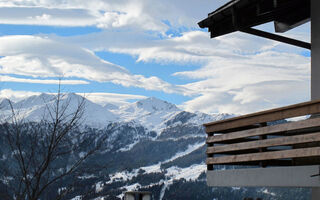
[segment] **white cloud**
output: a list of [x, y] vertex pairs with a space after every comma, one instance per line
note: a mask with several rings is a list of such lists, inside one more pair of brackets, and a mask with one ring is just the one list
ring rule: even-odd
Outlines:
[[5, 74], [12, 74], [36, 77], [60, 77], [71, 78], [75, 77], [100, 82], [110, 82], [127, 87], [139, 87], [148, 90], [152, 90], [163, 91], [169, 93], [181, 92], [182, 88], [175, 86], [160, 79], [154, 76], [148, 77], [140, 75], [135, 75], [131, 74], [124, 68], [101, 59], [96, 56], [92, 52], [77, 45], [66, 42], [59, 42], [49, 38], [38, 36], [5, 36], [0, 38], [0, 55], [5, 56], [0, 59], [0, 73]]
[[[129, 33], [119, 32], [119, 40], [110, 40], [112, 32], [97, 33], [87, 36], [79, 36], [73, 38], [74, 42], [79, 42], [84, 41], [83, 45], [90, 49], [97, 50], [105, 50], [137, 56], [137, 61], [167, 63], [177, 62], [186, 65], [186, 71], [182, 71], [172, 74], [185, 79], [190, 79], [191, 83], [179, 86], [185, 88], [180, 91], [185, 95], [192, 96], [196, 96], [194, 99], [183, 104], [184, 108], [192, 111], [199, 110], [205, 112], [227, 112], [246, 113], [268, 108], [290, 104], [308, 100], [309, 96], [310, 64], [310, 58], [306, 57], [300, 55], [303, 49], [241, 33], [236, 33], [214, 39], [210, 39], [208, 34], [200, 31], [193, 31], [184, 33], [179, 37], [169, 38], [160, 40], [155, 37], [147, 37], [142, 33], [134, 34], [134, 39], [130, 40]], [[197, 63], [203, 66], [198, 69], [190, 72], [187, 67], [190, 62]], [[92, 41], [91, 38], [98, 38], [99, 43]], [[283, 92], [278, 92], [280, 88]], [[304, 33], [305, 37], [309, 34]]]
[[[106, 93], [100, 92], [102, 93], [98, 93], [92, 92], [94, 93], [76, 93], [83, 96], [87, 99], [93, 102], [101, 105], [112, 104], [117, 106], [121, 106], [126, 104], [130, 102], [142, 99], [147, 98], [147, 97], [140, 95], [127, 94], [111, 93]], [[0, 99], [5, 98], [9, 99], [14, 102], [16, 102], [34, 95], [40, 95], [41, 93], [42, 92], [23, 91], [8, 89], [3, 89], [1, 90], [0, 91]], [[52, 94], [54, 93], [50, 93], [48, 94]]]
[[192, 111], [200, 111], [208, 113], [228, 113], [243, 114], [260, 111], [266, 109], [274, 108], [297, 103], [301, 102], [308, 101], [309, 91], [309, 81], [270, 81], [268, 82], [262, 82], [258, 84], [247, 85], [237, 90], [227, 90], [229, 91], [219, 90], [216, 91], [211, 88], [211, 92], [200, 91], [201, 95], [189, 101], [183, 103], [182, 108]]
[[[296, 54], [301, 53], [304, 49], [292, 47], [288, 45], [242, 33], [234, 33], [226, 36], [210, 39], [209, 33], [198, 31], [193, 31], [185, 32], [180, 36], [161, 39], [157, 36], [140, 31], [129, 32], [125, 31], [103, 31], [103, 32], [69, 38], [68, 40], [83, 46], [94, 51], [108, 51], [129, 54], [137, 57], [137, 61], [148, 62], [168, 63], [173, 62], [177, 62], [185, 64], [191, 62], [204, 63], [214, 59], [227, 59], [245, 60], [247, 55], [252, 55], [267, 51], [278, 51], [277, 49], [281, 48], [283, 52], [289, 52], [287, 51], [290, 47], [290, 53]], [[306, 37], [309, 34], [305, 33]]]
[[14, 102], [17, 102], [25, 98], [35, 95], [39, 95], [42, 93], [40, 92], [24, 91], [17, 91], [9, 89], [4, 89], [0, 90], [0, 100], [1, 98], [5, 98], [9, 99]]
[[[310, 58], [300, 55], [303, 49], [241, 33], [236, 33], [214, 39], [210, 39], [208, 34], [200, 31], [192, 31], [184, 33], [180, 37], [176, 37], [159, 40], [159, 39], [145, 37], [143, 33], [135, 34], [134, 39], [130, 40], [130, 36], [126, 33], [122, 32], [118, 33], [121, 39], [113, 41], [109, 39], [113, 32], [106, 32], [93, 34], [89, 36], [81, 36], [73, 38], [75, 42], [86, 41], [82, 44], [90, 49], [97, 50], [105, 50], [137, 56], [137, 61], [167, 63], [178, 62], [186, 65], [186, 70], [188, 70], [187, 66], [191, 62], [203, 65], [199, 69], [191, 71], [182, 71], [174, 73], [173, 75], [190, 79], [191, 83], [179, 86], [185, 89], [180, 91], [185, 95], [192, 96], [197, 96], [192, 100], [184, 103], [183, 107], [188, 110], [192, 111], [199, 110], [205, 112], [222, 112], [245, 113], [252, 112], [263, 109], [286, 105], [308, 100], [310, 95], [308, 90], [310, 78]], [[100, 38], [97, 41], [105, 41], [99, 44], [96, 42], [88, 42], [90, 37]], [[303, 33], [306, 37], [308, 33]]]
[[3, 82], [12, 82], [29, 83], [47, 84], [53, 84], [70, 85], [88, 84], [90, 83], [88, 81], [78, 80], [57, 80], [39, 79], [35, 79], [19, 78], [8, 76], [0, 75], [0, 81]]
[[164, 0], [160, 2], [156, 0], [113, 0], [109, 1], [99, 0], [82, 1], [76, 0], [23, 0], [2, 0], [0, 3], [0, 23], [17, 24], [32, 24], [47, 25], [70, 26], [88, 26], [93, 25], [102, 28], [109, 28], [130, 27], [134, 29], [139, 29], [165, 32], [170, 27], [164, 21], [169, 21], [171, 26], [178, 27], [184, 26], [187, 27], [197, 27], [196, 23], [206, 16], [214, 8], [226, 2], [226, 0], [220, 1], [209, 1], [179, 0], [174, 1]]
[[105, 105], [109, 103], [113, 104], [114, 105], [121, 106], [131, 101], [143, 99], [148, 97], [140, 95], [125, 94], [111, 93], [98, 93], [92, 92], [94, 93], [84, 93], [86, 94], [78, 93], [78, 94], [83, 96], [91, 101], [99, 104], [104, 106]]
[[[97, 33], [86, 36], [69, 37], [67, 42], [64, 38], [54, 37], [46, 38], [38, 36], [14, 36], [0, 38], [0, 53], [6, 56], [0, 59], [0, 73], [26, 75], [36, 77], [49, 77], [62, 76], [70, 78], [77, 77], [95, 81], [116, 83], [126, 87], [139, 87], [149, 90], [155, 90], [170, 93], [176, 93], [195, 97], [194, 99], [183, 104], [185, 109], [193, 111], [197, 110], [205, 112], [230, 112], [245, 113], [272, 107], [286, 105], [308, 99], [309, 93], [308, 89], [310, 69], [310, 58], [299, 55], [303, 49], [291, 47], [295, 49], [287, 52], [283, 49], [278, 52], [278, 48], [286, 45], [240, 33], [232, 34], [214, 39], [209, 39], [208, 34], [200, 31], [193, 31], [184, 33], [179, 37], [160, 39], [139, 31], [132, 36], [132, 32], [116, 32], [106, 31], [102, 33]], [[191, 83], [183, 85], [174, 85], [166, 82], [155, 76], [149, 77], [131, 74], [123, 68], [104, 61], [95, 56], [92, 51], [103, 49], [137, 56], [137, 61], [167, 63], [177, 62], [187, 65], [191, 62], [203, 65], [198, 70], [188, 71], [187, 70], [174, 73], [173, 75], [189, 79]], [[276, 92], [279, 87], [284, 92]], [[289, 93], [291, 98], [285, 98]], [[257, 86], [262, 87], [260, 91]], [[281, 96], [276, 98], [276, 94]]]
[[39, 25], [62, 26], [96, 26], [96, 17], [91, 14], [90, 11], [82, 9], [60, 9], [54, 8], [32, 7], [0, 7], [0, 24], [14, 24], [35, 25]]

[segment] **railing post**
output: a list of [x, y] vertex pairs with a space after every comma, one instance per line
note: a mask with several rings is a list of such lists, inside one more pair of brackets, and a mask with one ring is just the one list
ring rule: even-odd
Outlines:
[[[213, 170], [214, 169], [213, 164], [207, 164], [207, 170]], [[207, 147], [211, 147], [215, 145], [213, 143], [209, 143], [208, 142]], [[212, 158], [213, 156], [213, 154], [207, 154], [207, 158]], [[214, 135], [214, 133], [208, 133], [208, 135], [206, 136], [210, 137]]]
[[[261, 167], [266, 167], [267, 166], [267, 162], [266, 161], [262, 161], [259, 163]], [[259, 140], [262, 140], [267, 139], [267, 135], [260, 135], [259, 138]], [[259, 152], [265, 152], [267, 149], [268, 148], [259, 148]], [[260, 126], [263, 127], [267, 126], [267, 123], [260, 123]]]

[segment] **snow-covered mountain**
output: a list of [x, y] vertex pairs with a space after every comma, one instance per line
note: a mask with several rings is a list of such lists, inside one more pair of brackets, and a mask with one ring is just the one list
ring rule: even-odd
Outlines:
[[[83, 116], [84, 124], [96, 127], [104, 127], [109, 123], [118, 120], [118, 116], [115, 115], [106, 108], [92, 102], [74, 93], [69, 93], [61, 95], [60, 104], [60, 110], [67, 108], [65, 113], [68, 115], [76, 111], [77, 108], [83, 100], [84, 102], [84, 112]], [[49, 112], [53, 113], [57, 105], [56, 106], [57, 100], [56, 102], [57, 97], [54, 95], [42, 93], [43, 94], [32, 96], [15, 103], [13, 103], [13, 107], [17, 112], [18, 117], [22, 118], [26, 121], [39, 121], [43, 119], [50, 121], [51, 118]], [[1, 109], [7, 116], [11, 114], [10, 107], [7, 106]]]
[[[209, 121], [213, 121], [217, 119], [221, 119], [227, 117], [227, 115], [209, 115], [199, 112], [195, 113], [191, 113], [187, 116], [187, 112], [183, 111], [173, 104], [153, 97], [148, 98], [119, 107], [112, 104], [107, 104], [104, 106], [97, 104], [74, 93], [68, 93], [63, 95], [62, 95], [60, 103], [61, 107], [67, 106], [67, 114], [74, 112], [81, 101], [84, 99], [84, 114], [83, 118], [84, 120], [83, 124], [85, 125], [102, 128], [107, 126], [111, 122], [133, 122], [141, 125], [148, 129], [160, 134], [164, 128], [175, 121], [179, 122], [184, 118], [183, 123], [189, 122], [195, 124], [200, 125]], [[42, 93], [42, 94], [29, 97], [13, 104], [14, 108], [19, 111], [19, 116], [27, 121], [39, 121], [43, 119], [47, 119], [50, 120], [50, 116], [48, 110], [54, 109], [56, 105], [56, 96], [54, 95]], [[4, 99], [3, 101], [2, 111], [8, 115], [12, 113], [7, 101], [9, 101]]]
[[134, 121], [146, 127], [150, 130], [156, 131], [158, 134], [164, 127], [164, 122], [173, 117], [181, 111], [173, 104], [161, 100], [154, 97], [149, 98], [145, 99], [121, 107], [115, 111], [124, 121]]

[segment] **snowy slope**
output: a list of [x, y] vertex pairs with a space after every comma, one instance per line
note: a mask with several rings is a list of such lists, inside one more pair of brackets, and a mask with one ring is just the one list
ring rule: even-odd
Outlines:
[[173, 104], [161, 100], [153, 97], [142, 100], [120, 107], [120, 109], [114, 112], [119, 115], [122, 120], [127, 121], [134, 121], [141, 124], [145, 127], [158, 133], [159, 133], [164, 126], [164, 122], [178, 113], [182, 111]]

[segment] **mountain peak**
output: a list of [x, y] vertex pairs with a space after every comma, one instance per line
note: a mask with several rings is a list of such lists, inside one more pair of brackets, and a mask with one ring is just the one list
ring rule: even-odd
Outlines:
[[67, 93], [63, 94], [63, 97], [67, 99], [83, 99], [83, 96], [79, 95], [75, 93], [71, 92], [72, 93]]
[[15, 108], [22, 109], [20, 108], [25, 108], [38, 105], [42, 105], [51, 101], [54, 100], [54, 95], [49, 94], [45, 93], [41, 93], [40, 95], [34, 95], [24, 99], [20, 101], [15, 104]]
[[1, 98], [0, 101], [0, 110], [3, 109], [4, 109], [8, 108], [10, 104], [10, 100], [7, 98]]
[[180, 110], [176, 107], [177, 106], [166, 101], [159, 99], [155, 97], [150, 97], [139, 101], [135, 103], [138, 108], [142, 108], [142, 109], [150, 111], [163, 111]]

